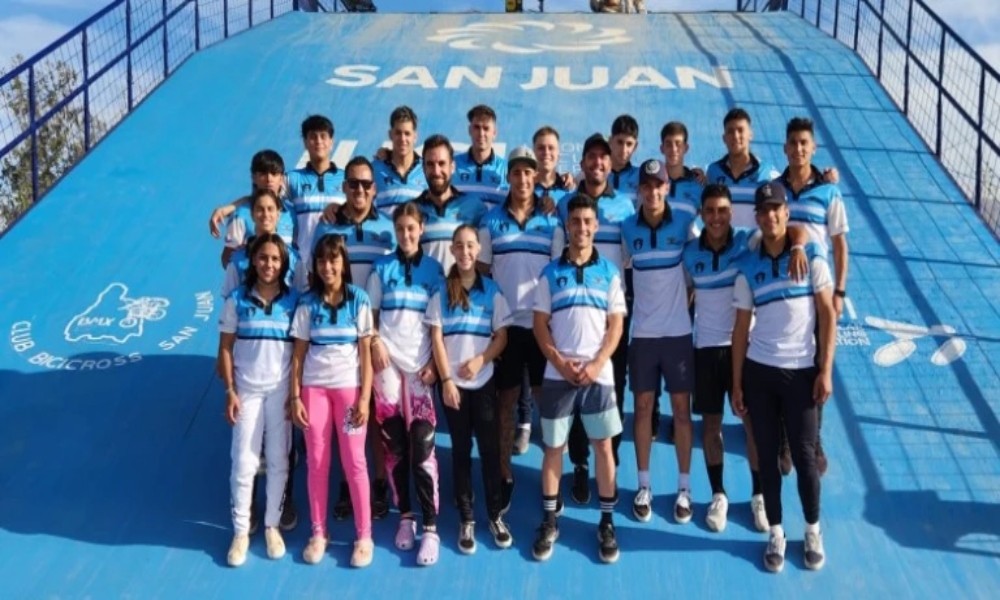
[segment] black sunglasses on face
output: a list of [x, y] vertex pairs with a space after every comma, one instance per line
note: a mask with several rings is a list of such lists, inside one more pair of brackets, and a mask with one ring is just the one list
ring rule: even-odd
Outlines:
[[365, 190], [370, 190], [374, 182], [372, 180], [348, 179], [347, 182], [349, 189], [355, 189], [362, 188]]

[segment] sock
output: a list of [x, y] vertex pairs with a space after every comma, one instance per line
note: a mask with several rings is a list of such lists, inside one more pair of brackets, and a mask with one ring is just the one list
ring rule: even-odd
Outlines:
[[725, 490], [723, 484], [723, 465], [721, 462], [720, 464], [707, 466], [708, 475], [713, 494], [725, 494]]
[[811, 533], [820, 534], [820, 526], [818, 521], [812, 524], [806, 523], [805, 528], [805, 533]]
[[779, 538], [784, 538], [785, 536], [782, 525], [780, 524], [770, 526], [770, 534]]
[[639, 486], [648, 488], [652, 486], [650, 486], [650, 473], [647, 469], [646, 471], [640, 470], [638, 473], [638, 478]]
[[530, 424], [521, 424], [517, 425], [518, 429], [522, 429], [526, 430], [530, 432], [532, 428]]
[[759, 471], [753, 470], [751, 471], [752, 485], [752, 495], [758, 495], [762, 494], [762, 488]]
[[599, 502], [601, 513], [600, 525], [609, 524], [613, 524], [612, 519], [614, 507], [617, 501], [617, 497], [607, 497], [599, 496]]
[[689, 473], [680, 473], [678, 479], [678, 490], [690, 490]]
[[557, 509], [558, 501], [558, 495], [547, 496], [543, 495], [543, 508], [545, 521], [555, 522], [556, 518], [555, 514]]

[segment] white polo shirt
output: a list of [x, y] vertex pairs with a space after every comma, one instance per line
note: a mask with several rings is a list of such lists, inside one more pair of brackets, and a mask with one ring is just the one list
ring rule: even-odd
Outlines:
[[226, 299], [219, 321], [219, 332], [237, 335], [233, 350], [234, 372], [234, 382], [238, 393], [262, 393], [271, 391], [285, 384], [289, 376], [292, 353], [291, 323], [299, 295], [294, 291], [278, 295], [267, 308], [256, 291], [240, 286]]
[[291, 327], [291, 336], [310, 343], [303, 367], [302, 385], [332, 389], [355, 388], [360, 385], [360, 361], [358, 343], [360, 339], [371, 336], [373, 332], [373, 321], [370, 303], [367, 293], [361, 288], [348, 284], [343, 300], [338, 306], [332, 306], [324, 302], [320, 296], [311, 291], [300, 299]]

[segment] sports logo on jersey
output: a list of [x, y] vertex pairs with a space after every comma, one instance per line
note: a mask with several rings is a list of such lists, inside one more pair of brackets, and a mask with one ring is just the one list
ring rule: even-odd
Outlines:
[[705, 266], [703, 262], [697, 262], [695, 266], [695, 272], [699, 274], [703, 272], [705, 268]]
[[641, 250], [642, 249], [644, 245], [644, 241], [640, 238], [636, 238], [633, 242], [633, 249], [637, 251]]
[[396, 288], [398, 284], [398, 280], [394, 278], [388, 281], [388, 286], [391, 290], [392, 289]]
[[460, 175], [460, 180], [464, 182], [470, 181], [469, 180], [471, 175], [467, 172], [462, 172]]
[[625, 44], [632, 41], [625, 29], [597, 27], [589, 23], [573, 21], [558, 23], [522, 20], [518, 21], [493, 21], [473, 23], [460, 27], [443, 28], [427, 38], [428, 41], [448, 44], [452, 49], [469, 50], [491, 50], [504, 53], [525, 55], [558, 52], [574, 53], [598, 51], [607, 46]]
[[757, 283], [762, 283], [766, 280], [767, 276], [764, 272], [758, 272], [755, 276], [754, 278]]
[[568, 278], [564, 276], [561, 276], [557, 278], [557, 283], [558, 287], [565, 287], [568, 282]]
[[92, 304], [71, 319], [64, 329], [65, 340], [69, 342], [88, 341], [106, 341], [122, 345], [131, 338], [142, 336], [146, 321], [159, 321], [167, 316], [166, 308], [170, 305], [169, 299], [158, 297], [130, 297], [126, 286], [121, 283], [112, 283], [103, 290]]
[[505, 233], [509, 231], [510, 226], [509, 223], [503, 222], [499, 225], [498, 229], [501, 233]]
[[491, 177], [492, 181], [495, 185], [499, 185], [501, 181], [500, 176], [497, 174], [493, 174]]

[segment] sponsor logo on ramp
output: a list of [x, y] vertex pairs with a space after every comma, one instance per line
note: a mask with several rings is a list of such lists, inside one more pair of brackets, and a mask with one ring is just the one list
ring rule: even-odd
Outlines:
[[518, 21], [514, 22], [494, 22], [474, 23], [459, 27], [440, 29], [426, 40], [445, 44], [454, 49], [467, 50], [489, 50], [511, 54], [529, 55], [550, 52], [574, 53], [599, 51], [606, 46], [626, 44], [632, 41], [625, 29], [600, 27], [584, 22], [569, 22], [555, 23], [540, 21]]

